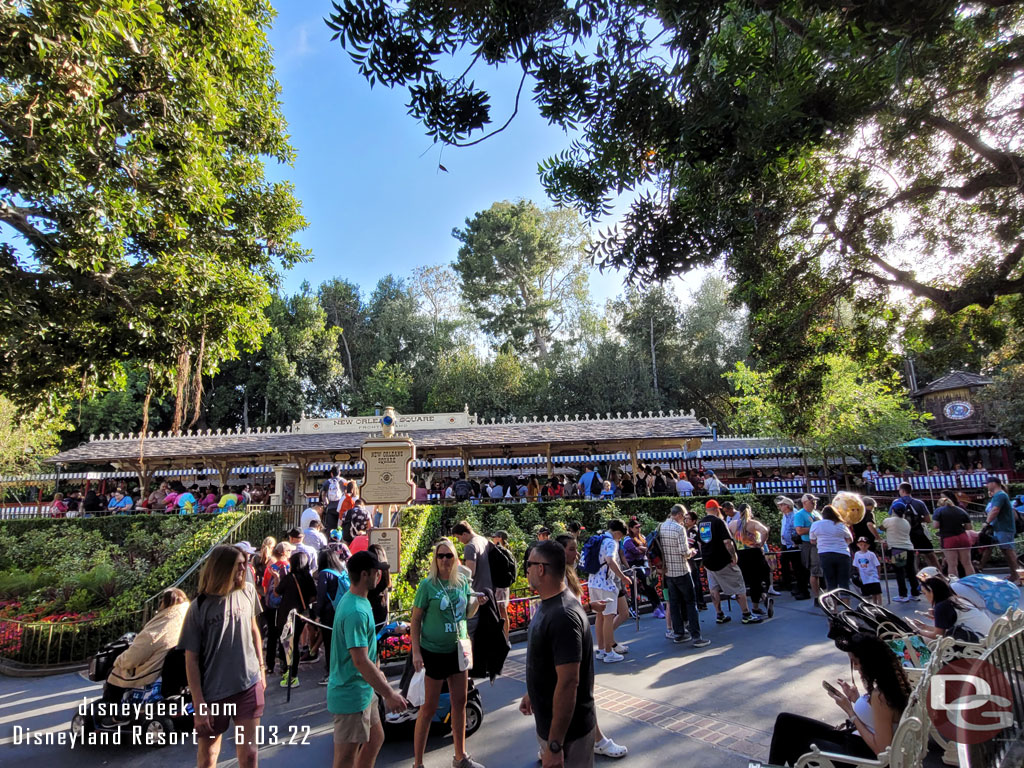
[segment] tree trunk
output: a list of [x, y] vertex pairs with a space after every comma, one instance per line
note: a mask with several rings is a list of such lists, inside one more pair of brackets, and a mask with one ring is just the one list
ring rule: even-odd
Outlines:
[[242, 405], [243, 425], [244, 429], [249, 430], [249, 395], [248, 390], [246, 387], [243, 391], [243, 401]]
[[652, 362], [653, 386], [654, 393], [657, 398], [659, 388], [658, 383], [654, 334], [653, 313], [650, 318], [650, 339]]
[[354, 368], [353, 367], [351, 355], [344, 330], [342, 330], [341, 339], [345, 350], [347, 362], [347, 371], [354, 391], [356, 383]]

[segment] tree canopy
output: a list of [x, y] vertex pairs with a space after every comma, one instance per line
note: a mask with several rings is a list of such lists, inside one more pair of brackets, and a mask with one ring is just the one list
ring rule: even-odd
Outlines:
[[[850, 333], [873, 331], [865, 321], [832, 334], [837, 306], [850, 301], [858, 315], [876, 315], [888, 304], [925, 305], [931, 313], [951, 315], [1024, 289], [1024, 199], [1021, 182], [1023, 3], [1004, 0], [961, 2], [836, 3], [817, 0], [700, 0], [663, 4], [626, 0], [540, 3], [518, 0], [497, 4], [395, 4], [343, 0], [327, 22], [369, 83], [408, 89], [410, 114], [439, 142], [463, 146], [499, 131], [514, 114], [527, 82], [542, 116], [573, 133], [572, 145], [542, 166], [542, 180], [553, 199], [599, 219], [620, 192], [633, 193], [632, 207], [601, 241], [595, 256], [641, 280], [657, 280], [721, 261], [736, 285], [736, 297], [750, 307], [756, 352], [774, 370], [789, 365], [785, 388], [810, 387], [825, 372], [821, 356], [843, 351]], [[492, 96], [472, 79], [476, 66], [517, 66], [522, 72], [520, 89], [500, 116], [492, 106]], [[801, 375], [809, 361], [814, 375]]]
[[263, 311], [281, 266], [289, 266], [304, 255], [291, 236], [304, 224], [289, 184], [266, 181], [263, 161], [287, 162], [291, 160], [266, 33], [273, 13], [268, 0], [207, 0], [191, 3], [24, 0], [0, 4], [0, 286], [1, 391], [30, 403], [45, 393], [65, 392], [115, 380], [123, 363], [133, 361], [148, 371], [152, 384], [179, 394], [178, 425], [186, 418], [180, 397], [190, 391], [199, 403], [201, 378], [243, 348], [254, 348], [268, 328]]

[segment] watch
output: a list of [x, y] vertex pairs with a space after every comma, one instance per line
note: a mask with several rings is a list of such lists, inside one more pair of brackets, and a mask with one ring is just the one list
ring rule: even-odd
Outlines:
[[548, 748], [551, 753], [556, 754], [562, 751], [562, 745], [557, 740], [553, 740], [548, 742]]

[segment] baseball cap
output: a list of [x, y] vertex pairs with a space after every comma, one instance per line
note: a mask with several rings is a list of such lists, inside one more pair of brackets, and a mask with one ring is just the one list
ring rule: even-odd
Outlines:
[[923, 568], [918, 572], [917, 577], [919, 580], [923, 581], [929, 578], [941, 575], [939, 569], [933, 566], [928, 566]]
[[242, 541], [235, 544], [235, 547], [246, 553], [246, 554], [253, 555], [257, 554], [257, 551], [249, 541]]
[[504, 541], [508, 541], [509, 537], [508, 533], [503, 530], [498, 530], [491, 533], [491, 538], [499, 538]]
[[869, 542], [868, 538], [863, 536], [862, 536], [857, 539], [858, 544], [860, 542], [865, 542], [865, 543]]
[[341, 532], [336, 529], [331, 529], [329, 535], [330, 539], [333, 541], [340, 541], [342, 538]]
[[719, 503], [714, 499], [709, 499], [705, 504], [705, 508], [714, 508], [719, 509], [720, 507]]
[[375, 569], [385, 571], [389, 570], [389, 564], [381, 561], [369, 550], [364, 550], [354, 553], [348, 560], [347, 567], [350, 573], [357, 573], [371, 569]]
[[543, 527], [538, 528], [537, 532], [539, 533], [543, 533], [550, 534], [550, 529], [545, 526], [541, 526]]

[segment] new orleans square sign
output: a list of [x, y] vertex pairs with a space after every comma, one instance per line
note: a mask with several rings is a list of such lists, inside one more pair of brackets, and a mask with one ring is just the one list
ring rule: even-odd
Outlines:
[[[291, 432], [308, 434], [315, 433], [361, 433], [372, 434], [381, 432], [381, 416], [366, 416], [364, 417], [351, 417], [304, 419], [293, 424]], [[465, 411], [459, 412], [432, 414], [396, 414], [395, 427], [401, 431], [433, 430], [463, 428], [477, 425], [476, 417]]]

